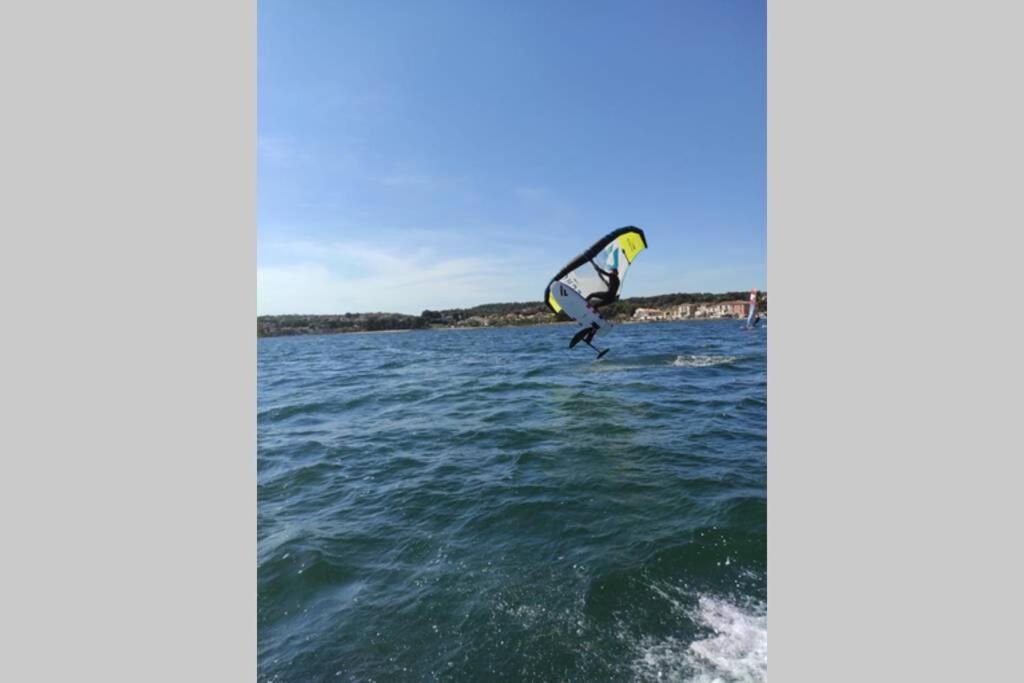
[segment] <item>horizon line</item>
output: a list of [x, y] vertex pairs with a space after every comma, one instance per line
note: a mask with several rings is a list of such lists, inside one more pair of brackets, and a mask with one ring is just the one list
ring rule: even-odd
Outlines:
[[[316, 316], [361, 315], [381, 314], [414, 317], [422, 317], [423, 310], [419, 314], [407, 313], [401, 313], [390, 311], [377, 310], [375, 311], [347, 311], [339, 313], [269, 313], [257, 314], [257, 318], [279, 316]], [[423, 311], [445, 311], [468, 310], [483, 306], [500, 305], [544, 305], [544, 300], [530, 300], [524, 301], [491, 302], [467, 306], [435, 309], [427, 308]], [[705, 294], [716, 295], [751, 291], [746, 289], [739, 289], [716, 292], [703, 291], [699, 292], [671, 292], [658, 294], [630, 296], [619, 299], [616, 303], [628, 301], [628, 300], [677, 295], [692, 295]], [[768, 289], [757, 289], [758, 294], [766, 294]]]

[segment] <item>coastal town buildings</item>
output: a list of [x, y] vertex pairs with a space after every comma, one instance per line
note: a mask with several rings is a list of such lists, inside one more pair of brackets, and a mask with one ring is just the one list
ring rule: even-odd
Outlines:
[[701, 319], [745, 318], [748, 311], [748, 302], [740, 300], [734, 301], [680, 304], [666, 308], [638, 308], [634, 311], [633, 320], [638, 321]]
[[[568, 323], [571, 319], [563, 313], [556, 318], [543, 302], [527, 302], [523, 303], [487, 304], [468, 309], [424, 310], [420, 315], [379, 312], [312, 315], [266, 315], [257, 317], [257, 336], [263, 337], [361, 332], [382, 332], [444, 328], [495, 327], [541, 325], [562, 322]], [[708, 301], [658, 306], [651, 306], [652, 298], [641, 301], [649, 305], [633, 308], [628, 299], [604, 312], [610, 321], [621, 322], [627, 317], [634, 322], [672, 321], [677, 320], [746, 318], [749, 303], [745, 300]], [[761, 317], [767, 317], [765, 301], [760, 308]]]
[[634, 312], [633, 319], [641, 321], [664, 320], [669, 319], [670, 313], [666, 310], [655, 308], [637, 308]]

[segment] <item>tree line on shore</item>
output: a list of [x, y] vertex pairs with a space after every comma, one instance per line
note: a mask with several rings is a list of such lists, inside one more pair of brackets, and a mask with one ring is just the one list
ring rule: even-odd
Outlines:
[[[463, 327], [528, 325], [549, 322], [563, 322], [571, 320], [563, 312], [555, 316], [542, 301], [485, 304], [469, 308], [434, 310], [424, 310], [419, 316], [394, 313], [350, 313], [330, 315], [266, 315], [257, 317], [257, 332], [259, 337], [373, 331], [410, 330], [452, 326]], [[690, 303], [718, 303], [726, 301], [747, 300], [750, 292], [726, 292], [722, 293], [677, 293], [643, 297], [630, 297], [601, 308], [602, 315], [611, 320], [622, 320], [631, 318], [637, 308], [656, 308], [663, 309]], [[767, 311], [767, 297], [763, 292], [758, 304], [761, 310]]]

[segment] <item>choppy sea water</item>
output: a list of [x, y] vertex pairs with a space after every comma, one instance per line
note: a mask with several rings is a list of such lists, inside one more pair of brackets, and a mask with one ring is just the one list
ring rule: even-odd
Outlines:
[[258, 662], [261, 681], [761, 681], [767, 679], [766, 545], [766, 328], [744, 332], [738, 320], [621, 325], [599, 340], [613, 349], [597, 363], [589, 349], [565, 349], [574, 328], [567, 326], [429, 331], [261, 339], [258, 348]]

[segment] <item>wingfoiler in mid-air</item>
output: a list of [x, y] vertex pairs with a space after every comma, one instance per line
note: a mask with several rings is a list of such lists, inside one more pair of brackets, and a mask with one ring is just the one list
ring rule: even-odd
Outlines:
[[598, 310], [600, 306], [612, 303], [618, 299], [627, 270], [638, 254], [648, 246], [643, 230], [634, 226], [627, 226], [610, 232], [570, 262], [555, 275], [546, 287], [544, 301], [555, 314], [563, 311], [577, 322], [582, 328], [571, 339], [568, 347], [573, 348], [582, 341], [597, 352], [597, 358], [601, 358], [609, 350], [596, 348], [592, 343], [594, 338], [611, 327], [611, 323], [601, 316]]

